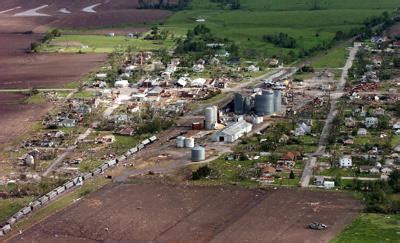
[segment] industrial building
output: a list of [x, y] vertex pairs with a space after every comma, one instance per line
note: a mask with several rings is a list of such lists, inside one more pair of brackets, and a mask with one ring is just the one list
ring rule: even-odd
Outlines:
[[220, 131], [219, 131], [212, 135], [212, 140], [216, 142], [226, 142], [231, 143], [235, 141], [241, 137], [245, 134], [251, 132], [253, 126], [249, 123], [244, 120], [241, 120], [227, 127]]

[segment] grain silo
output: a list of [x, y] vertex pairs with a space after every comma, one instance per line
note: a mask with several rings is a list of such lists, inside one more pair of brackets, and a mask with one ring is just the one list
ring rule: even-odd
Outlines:
[[217, 122], [218, 112], [218, 108], [215, 106], [210, 106], [205, 109], [205, 129], [208, 130], [212, 130], [214, 129]]
[[193, 148], [191, 154], [191, 159], [193, 162], [204, 161], [205, 159], [205, 148], [200, 146], [197, 146]]
[[253, 107], [253, 101], [252, 97], [248, 96], [244, 98], [244, 107], [243, 105], [244, 114], [246, 114], [250, 113]]
[[178, 136], [176, 139], [176, 144], [177, 148], [184, 148], [185, 146], [185, 137], [181, 136]]
[[184, 142], [185, 146], [185, 147], [189, 148], [193, 148], [194, 146], [194, 138], [190, 137], [189, 138], [185, 138]]
[[235, 113], [240, 115], [244, 113], [244, 97], [239, 93], [235, 93], [234, 98], [234, 111]]
[[271, 115], [274, 111], [274, 103], [273, 98], [274, 100], [274, 93], [270, 90], [266, 90], [268, 91], [262, 91], [264, 92], [260, 95], [256, 95], [255, 98], [255, 111], [257, 115], [262, 116], [267, 115]]
[[281, 111], [281, 103], [282, 99], [281, 94], [281, 90], [279, 89], [275, 89], [274, 92], [274, 99], [273, 97], [274, 101], [273, 103], [274, 105], [274, 112], [277, 113]]

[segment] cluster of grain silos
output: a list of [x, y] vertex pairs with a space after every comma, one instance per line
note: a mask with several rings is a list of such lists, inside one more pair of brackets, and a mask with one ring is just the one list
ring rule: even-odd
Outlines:
[[234, 112], [239, 115], [247, 114], [247, 113], [251, 112], [252, 106], [252, 98], [247, 96], [243, 96], [243, 95], [239, 93], [235, 93], [234, 100]]
[[205, 109], [205, 122], [204, 126], [206, 130], [213, 130], [215, 127], [217, 123], [218, 119], [218, 107], [216, 106], [211, 106], [206, 108]]
[[194, 162], [204, 161], [205, 159], [205, 148], [201, 146], [196, 146], [192, 149], [191, 154], [191, 160]]
[[255, 114], [259, 116], [270, 115], [281, 111], [281, 100], [282, 98], [280, 89], [276, 89], [272, 90], [263, 90], [261, 94], [256, 94], [254, 98], [254, 103], [251, 96], [244, 96], [238, 93], [235, 94], [234, 101], [234, 112], [237, 114], [247, 114], [251, 113], [253, 107]]
[[262, 94], [256, 95], [255, 98], [255, 113], [260, 116], [269, 115], [273, 113], [274, 111], [274, 100], [273, 102], [274, 97], [274, 93], [270, 90], [265, 90], [267, 91], [263, 91]]
[[187, 138], [182, 136], [178, 136], [176, 139], [176, 147], [179, 148], [193, 148], [194, 146], [194, 138], [190, 137]]

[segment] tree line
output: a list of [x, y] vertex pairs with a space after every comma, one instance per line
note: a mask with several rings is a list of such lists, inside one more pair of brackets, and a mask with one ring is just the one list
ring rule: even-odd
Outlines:
[[178, 9], [178, 10], [186, 8], [187, 4], [188, 4], [189, 0], [142, 0], [138, 0], [139, 8], [144, 9], [161, 9], [174, 10]]

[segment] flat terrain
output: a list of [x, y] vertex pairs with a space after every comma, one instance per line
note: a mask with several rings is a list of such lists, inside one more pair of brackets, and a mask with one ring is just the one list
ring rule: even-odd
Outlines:
[[171, 15], [171, 11], [161, 10], [152, 10], [138, 9], [139, 5], [137, 0], [120, 0], [106, 1], [90, 0], [82, 1], [74, 0], [70, 1], [56, 0], [35, 0], [31, 1], [17, 0], [6, 0], [2, 2], [0, 9], [0, 19], [6, 19], [11, 17], [40, 19], [41, 25], [37, 26], [35, 30], [38, 31], [48, 28], [54, 27], [65, 28], [81, 28], [110, 27], [116, 26], [140, 24], [158, 21], [162, 20]]
[[25, 132], [28, 129], [38, 120], [38, 118], [45, 114], [49, 108], [49, 105], [45, 104], [24, 104], [24, 100], [26, 99], [25, 95], [14, 93], [0, 93], [0, 122], [1, 126], [0, 137], [0, 149], [5, 144], [12, 141], [14, 139]]
[[38, 88], [50, 88], [63, 87], [67, 84], [74, 81], [78, 81], [86, 74], [98, 67], [105, 59], [105, 55], [99, 54], [82, 55], [74, 54], [65, 54], [61, 55], [57, 54], [33, 54], [29, 55], [23, 55], [7, 56], [7, 58], [0, 57], [0, 71], [3, 75], [0, 79], [0, 89], [15, 88], [29, 88], [33, 87]]
[[[41, 222], [10, 240], [9, 242], [41, 242], [92, 242], [106, 240], [129, 241], [142, 242], [146, 241], [167, 242], [303, 242], [328, 242], [349, 223], [358, 213], [360, 209], [359, 203], [344, 194], [332, 192], [312, 191], [304, 191], [296, 189], [258, 190], [247, 190], [234, 187], [198, 187], [190, 186], [145, 183], [141, 184], [114, 184], [106, 186], [75, 204]], [[329, 228], [323, 231], [314, 231], [306, 229], [306, 225], [313, 221], [318, 221], [328, 224]]]
[[[240, 9], [231, 11], [228, 7], [222, 7], [207, 0], [193, 0], [187, 10], [178, 12], [169, 18], [163, 26], [172, 31], [184, 34], [199, 23], [195, 20], [201, 19], [205, 22], [199, 22], [210, 28], [217, 36], [234, 40], [244, 53], [251, 57], [256, 54], [269, 56], [274, 55], [281, 56], [292, 51], [296, 54], [317, 48], [330, 42], [338, 31], [348, 32], [352, 29], [362, 27], [365, 20], [373, 16], [379, 16], [385, 11], [391, 12], [400, 5], [400, 0], [355, 0], [349, 1], [345, 0], [325, 1], [295, 0], [242, 0]], [[298, 46], [292, 49], [275, 47], [272, 43], [263, 42], [263, 35], [280, 33], [281, 31], [296, 39]]]
[[354, 243], [361, 242], [365, 243], [386, 242], [399, 242], [400, 226], [400, 215], [396, 214], [392, 215], [379, 214], [367, 213], [363, 213], [353, 221], [353, 223], [344, 230], [332, 243]]

